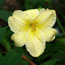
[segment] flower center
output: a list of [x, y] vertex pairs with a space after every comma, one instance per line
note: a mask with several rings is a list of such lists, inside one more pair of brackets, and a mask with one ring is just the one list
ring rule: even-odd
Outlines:
[[37, 30], [36, 29], [36, 23], [31, 23], [30, 25], [33, 31]]

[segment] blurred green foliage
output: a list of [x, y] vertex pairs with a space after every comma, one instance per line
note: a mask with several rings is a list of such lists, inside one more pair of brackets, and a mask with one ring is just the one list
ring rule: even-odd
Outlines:
[[0, 19], [3, 19], [6, 23], [8, 21], [8, 17], [11, 16], [12, 12], [9, 12], [4, 10], [0, 10]]
[[[4, 26], [0, 26], [0, 65], [29, 65], [29, 62], [28, 62], [20, 57], [24, 56], [23, 55], [27, 56], [27, 57], [38, 65], [65, 65], [65, 25], [64, 27], [65, 23], [65, 14], [64, 16], [65, 10], [65, 5], [64, 7], [65, 3], [65, 0], [24, 0], [23, 8], [21, 4], [20, 6], [21, 8], [19, 9], [25, 10], [35, 8], [46, 8], [55, 9], [57, 13], [57, 22], [55, 27], [58, 31], [58, 33], [56, 37], [55, 41], [51, 42], [52, 43], [47, 43], [47, 45], [44, 53], [39, 57], [35, 58], [30, 56], [28, 52], [26, 51], [25, 47], [20, 48], [16, 48], [14, 44], [14, 42], [12, 42], [10, 38], [12, 34], [12, 33], [9, 28], [8, 25]], [[8, 21], [7, 21], [9, 16], [11, 15], [13, 10], [11, 9], [10, 11], [8, 10], [3, 9], [3, 8], [5, 1], [6, 0], [0, 0], [0, 24], [1, 24], [3, 20], [3, 25], [6, 21], [6, 25]]]

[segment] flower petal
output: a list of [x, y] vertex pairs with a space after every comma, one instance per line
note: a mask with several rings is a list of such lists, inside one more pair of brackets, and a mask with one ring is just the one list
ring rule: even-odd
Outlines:
[[8, 24], [12, 31], [16, 33], [19, 32], [27, 30], [29, 27], [26, 25], [19, 23], [18, 24], [18, 20], [11, 16], [11, 17], [8, 18]]
[[39, 11], [38, 9], [30, 9], [32, 10], [27, 10], [23, 12], [27, 14], [31, 17], [32, 17], [33, 20], [37, 15], [38, 17]]
[[44, 32], [43, 32], [37, 28], [35, 32], [35, 34], [39, 39], [40, 40], [43, 42], [46, 41], [45, 37]]
[[31, 17], [27, 14], [23, 12], [25, 11], [17, 10], [15, 12], [14, 10], [13, 17], [19, 20], [18, 22], [22, 23], [23, 24], [29, 24], [31, 20]]
[[26, 34], [28, 35], [27, 38], [28, 43], [27, 41], [26, 46], [27, 50], [30, 54], [31, 55], [34, 57], [38, 57], [39, 56], [44, 52], [45, 46], [45, 42], [41, 42], [35, 35], [34, 32], [30, 31], [29, 32], [29, 33]]
[[55, 29], [51, 28], [51, 29], [45, 32], [44, 33], [46, 41], [49, 42], [54, 40], [57, 32]]
[[25, 32], [19, 32], [21, 33], [16, 33], [12, 35], [11, 39], [14, 41], [16, 46], [20, 47], [24, 46], [24, 45], [26, 42]]
[[33, 57], [37, 57], [41, 55], [44, 51], [45, 47], [45, 41], [43, 44], [35, 35], [31, 40], [30, 39], [26, 45], [27, 50]]
[[50, 28], [55, 24], [56, 20], [56, 14], [54, 10], [45, 9], [47, 10], [40, 13], [40, 15], [33, 21], [37, 21], [38, 23], [37, 27], [41, 29], [45, 29], [43, 30]]
[[41, 30], [37, 30], [35, 33], [38, 38], [43, 42], [45, 41], [49, 42], [54, 40], [57, 32], [55, 29], [51, 28], [51, 29], [45, 31]]

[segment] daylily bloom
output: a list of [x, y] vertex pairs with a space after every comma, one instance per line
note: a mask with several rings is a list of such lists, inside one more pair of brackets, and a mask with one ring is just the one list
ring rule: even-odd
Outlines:
[[12, 32], [13, 30], [14, 33], [11, 38], [15, 43], [16, 46], [21, 47], [25, 45], [27, 50], [30, 54], [31, 55], [34, 57], [38, 57], [39, 56], [44, 52], [46, 44], [46, 42], [49, 42], [55, 39], [56, 31], [54, 28], [52, 28], [54, 25], [56, 21], [56, 14], [55, 10], [45, 9], [44, 8], [40, 10], [36, 9], [33, 9], [24, 11], [18, 10], [14, 11], [13, 15], [8, 18], [8, 24]]

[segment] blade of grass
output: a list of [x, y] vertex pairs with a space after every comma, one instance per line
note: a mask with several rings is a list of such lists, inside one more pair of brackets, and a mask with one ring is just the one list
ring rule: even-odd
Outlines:
[[61, 10], [61, 9], [57, 7], [59, 13], [65, 22], [65, 16]]
[[57, 16], [57, 23], [63, 34], [65, 37], [65, 32], [63, 27], [60, 22], [59, 18]]

